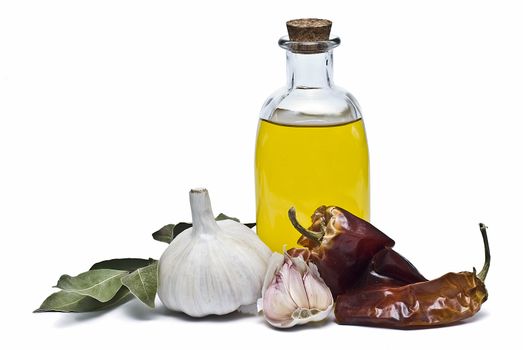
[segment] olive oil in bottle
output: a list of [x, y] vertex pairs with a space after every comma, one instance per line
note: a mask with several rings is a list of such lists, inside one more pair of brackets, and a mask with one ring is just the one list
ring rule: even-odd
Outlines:
[[262, 109], [256, 145], [255, 171], [257, 232], [262, 240], [273, 250], [281, 252], [285, 244], [287, 249], [296, 246], [300, 235], [292, 226], [287, 215], [289, 208], [295, 206], [299, 222], [310, 222], [309, 216], [321, 205], [334, 205], [342, 207], [365, 219], [370, 220], [368, 145], [365, 130], [358, 104], [353, 96], [333, 84], [332, 75], [332, 50], [340, 44], [339, 38], [329, 38], [331, 21], [314, 19], [301, 19], [287, 22], [289, 37], [280, 38], [279, 45], [287, 50], [287, 86], [270, 96]]
[[368, 218], [369, 214], [368, 152], [363, 121], [359, 120], [343, 124], [328, 126], [289, 126], [276, 124], [265, 120], [260, 121], [259, 125], [256, 156], [256, 182], [258, 206], [257, 217], [258, 232], [266, 244], [274, 250], [281, 251], [283, 243], [289, 248], [296, 246], [296, 242], [300, 235], [291, 225], [287, 215], [288, 209], [292, 206], [296, 207], [299, 222], [310, 222], [309, 216], [321, 204], [329, 205], [333, 204], [346, 208], [351, 208], [351, 212], [360, 217]]

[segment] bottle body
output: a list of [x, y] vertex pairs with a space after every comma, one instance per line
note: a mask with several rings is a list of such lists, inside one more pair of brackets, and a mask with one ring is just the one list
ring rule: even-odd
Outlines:
[[332, 74], [333, 49], [340, 44], [339, 38], [316, 42], [303, 42], [291, 41], [284, 37], [279, 42], [280, 46], [286, 49], [287, 67], [287, 85], [270, 96], [262, 108], [259, 121], [255, 155], [256, 213], [257, 232], [261, 239], [274, 251], [280, 252], [285, 244], [287, 249], [297, 246], [300, 235], [292, 226], [288, 218], [288, 209], [295, 207], [298, 220], [303, 223], [310, 222], [310, 216], [320, 205], [339, 206], [366, 220], [370, 220], [369, 160], [366, 133], [359, 106], [354, 97], [344, 90], [334, 85]]
[[369, 219], [370, 212], [369, 189], [369, 164], [367, 142], [362, 118], [342, 124], [321, 126], [299, 125], [292, 126], [279, 124], [263, 119], [259, 121], [255, 165], [257, 221], [257, 231], [261, 239], [274, 251], [281, 251], [285, 244], [287, 249], [298, 246], [296, 242], [301, 235], [292, 227], [287, 215], [290, 207], [295, 206], [299, 222], [311, 222], [309, 217], [320, 205], [336, 205], [342, 207], [363, 218]]

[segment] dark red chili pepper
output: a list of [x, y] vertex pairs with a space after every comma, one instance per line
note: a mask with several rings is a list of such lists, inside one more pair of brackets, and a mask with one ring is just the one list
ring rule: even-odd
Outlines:
[[416, 268], [412, 263], [391, 248], [385, 247], [374, 255], [366, 270], [362, 273], [357, 281], [346, 290], [362, 290], [375, 289], [379, 287], [397, 287], [407, 285], [412, 283], [428, 281]]
[[[315, 211], [312, 217], [312, 224], [309, 229], [305, 229], [297, 222], [295, 208], [290, 208], [289, 217], [293, 225], [303, 235], [297, 242], [307, 249], [291, 249], [288, 254], [295, 255], [302, 255], [307, 260], [311, 260], [318, 268], [320, 274], [333, 293], [334, 297], [356, 286], [363, 287], [364, 283], [378, 283], [397, 286], [426, 280], [409, 261], [391, 249], [395, 242], [371, 224], [341, 208], [333, 206], [328, 207], [322, 206]], [[379, 278], [374, 276], [379, 273]]]
[[365, 325], [406, 329], [433, 326], [449, 325], [472, 316], [479, 311], [482, 304], [487, 300], [488, 294], [484, 283], [490, 264], [490, 254], [485, 225], [479, 224], [485, 248], [485, 263], [480, 273], [476, 275], [475, 269], [471, 272], [448, 273], [435, 280], [420, 282], [398, 287], [384, 284], [377, 284], [373, 287], [369, 284], [364, 288], [351, 290], [336, 298], [335, 315], [338, 323], [342, 324]]

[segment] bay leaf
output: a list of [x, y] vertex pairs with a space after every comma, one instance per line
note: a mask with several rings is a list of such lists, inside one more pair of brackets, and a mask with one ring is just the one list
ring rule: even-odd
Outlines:
[[[229, 219], [237, 222], [241, 222], [240, 221], [238, 218], [226, 216], [228, 215], [221, 213], [214, 219], [217, 221]], [[253, 223], [242, 223], [246, 226], [250, 228], [254, 227], [257, 224]]]
[[229, 219], [238, 222], [240, 222], [240, 220], [236, 218], [227, 216], [226, 214], [221, 213], [214, 219], [217, 221]]
[[86, 312], [97, 311], [107, 309], [117, 305], [123, 304], [131, 299], [132, 295], [127, 287], [121, 287], [119, 291], [113, 296], [113, 298], [106, 302], [101, 302], [88, 296], [82, 295], [72, 292], [64, 291], [60, 291], [52, 294], [46, 298], [39, 308], [34, 311], [35, 313], [44, 312]]
[[89, 270], [109, 269], [127, 271], [132, 272], [139, 268], [144, 267], [156, 262], [156, 260], [151, 258], [147, 259], [135, 258], [120, 258], [118, 259], [113, 259], [101, 261], [93, 265]]
[[124, 271], [109, 269], [100, 269], [98, 270], [91, 270], [80, 274], [74, 277], [67, 275], [62, 275], [57, 283], [56, 287], [68, 292], [72, 292], [91, 297], [99, 301], [104, 302], [111, 300], [120, 289], [122, 285], [121, 278], [129, 273]]
[[157, 291], [157, 274], [158, 264], [156, 262], [145, 267], [139, 268], [135, 271], [125, 276], [121, 279], [124, 286], [128, 288], [132, 294], [149, 307], [154, 308], [155, 304], [155, 299]]
[[[178, 234], [191, 227], [193, 223], [181, 222], [175, 225], [171, 224], [165, 225], [159, 230], [153, 233], [152, 235], [155, 240], [166, 243], [171, 243]], [[240, 223], [240, 220], [222, 213], [221, 213], [214, 219], [218, 221], [229, 219]], [[257, 224], [253, 223], [245, 223], [245, 225], [250, 228], [254, 227]]]
[[164, 226], [159, 230], [153, 233], [152, 235], [155, 240], [160, 241], [166, 243], [170, 243], [178, 234], [191, 227], [193, 227], [191, 223], [182, 222], [175, 225], [173, 224], [169, 224]]

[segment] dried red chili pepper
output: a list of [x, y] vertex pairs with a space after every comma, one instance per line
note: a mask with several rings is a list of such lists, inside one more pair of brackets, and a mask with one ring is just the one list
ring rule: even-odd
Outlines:
[[[297, 242], [307, 249], [290, 249], [289, 254], [294, 256], [301, 255], [307, 260], [311, 260], [318, 268], [319, 272], [335, 297], [358, 284], [361, 288], [364, 281], [375, 284], [380, 280], [391, 285], [397, 286], [426, 280], [409, 261], [391, 249], [395, 242], [371, 224], [339, 207], [332, 206], [328, 207], [322, 206], [317, 209], [312, 216], [312, 226], [307, 230], [297, 222], [295, 208], [290, 208], [289, 217], [293, 225], [303, 235]], [[380, 278], [373, 277], [373, 271], [379, 274]]]
[[366, 270], [362, 273], [357, 281], [347, 289], [351, 291], [356, 290], [364, 290], [375, 289], [381, 287], [397, 287], [407, 285], [413, 283], [427, 281], [427, 279], [405, 258], [391, 248], [385, 247], [373, 256]]
[[482, 270], [476, 275], [476, 269], [471, 272], [448, 273], [435, 280], [420, 282], [398, 287], [378, 285], [361, 289], [354, 289], [336, 298], [335, 315], [338, 323], [342, 324], [365, 325], [406, 329], [433, 326], [449, 325], [470, 317], [479, 311], [482, 304], [487, 300], [488, 294], [484, 283], [490, 264], [490, 253], [485, 224], [480, 224], [480, 229], [483, 239], [485, 250], [485, 262]]

